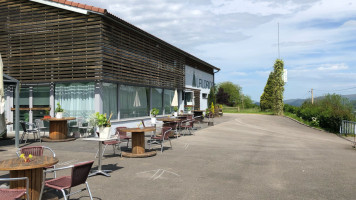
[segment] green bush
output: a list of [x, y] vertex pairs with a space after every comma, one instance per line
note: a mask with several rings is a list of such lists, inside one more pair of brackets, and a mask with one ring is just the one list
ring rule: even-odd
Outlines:
[[[296, 111], [297, 116], [305, 120], [309, 121], [313, 125], [318, 126], [332, 132], [338, 132], [342, 120], [354, 120], [354, 117], [352, 113], [352, 106], [349, 101], [345, 98], [343, 98], [339, 95], [333, 94], [329, 94], [318, 100], [313, 104], [309, 101], [304, 102], [302, 106]], [[288, 106], [284, 109], [294, 110]]]
[[294, 106], [287, 104], [285, 104], [284, 107], [284, 112], [289, 112], [290, 113], [297, 114], [298, 110], [299, 112], [299, 107]]

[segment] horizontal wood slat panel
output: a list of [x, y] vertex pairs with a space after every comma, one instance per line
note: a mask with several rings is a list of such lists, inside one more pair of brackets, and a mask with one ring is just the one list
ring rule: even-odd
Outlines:
[[183, 89], [185, 84], [185, 64], [212, 74], [214, 69], [206, 63], [195, 58], [173, 46], [107, 13], [103, 15], [92, 13], [86, 15], [26, 0], [0, 0], [0, 50], [3, 60], [5, 73], [19, 80], [24, 84], [58, 82], [83, 81], [94, 81], [98, 80], [118, 83], [150, 86], [173, 89], [174, 88]]

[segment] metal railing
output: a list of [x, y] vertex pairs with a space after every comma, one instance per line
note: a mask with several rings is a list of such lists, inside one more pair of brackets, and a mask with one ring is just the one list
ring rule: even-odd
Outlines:
[[347, 135], [352, 134], [354, 137], [353, 147], [355, 148], [356, 146], [356, 122], [344, 120], [342, 120], [339, 133], [340, 133], [341, 136], [342, 134]]

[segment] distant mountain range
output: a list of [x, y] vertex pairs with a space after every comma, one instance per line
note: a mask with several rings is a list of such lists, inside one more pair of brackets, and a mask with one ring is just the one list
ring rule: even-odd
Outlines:
[[[311, 99], [309, 98], [307, 99], [292, 99], [284, 100], [284, 104], [287, 104], [295, 106], [301, 106], [305, 100]], [[356, 100], [356, 94], [351, 94], [349, 95], [340, 95], [343, 97], [347, 98], [351, 101]], [[316, 97], [315, 99], [322, 98], [320, 97]]]

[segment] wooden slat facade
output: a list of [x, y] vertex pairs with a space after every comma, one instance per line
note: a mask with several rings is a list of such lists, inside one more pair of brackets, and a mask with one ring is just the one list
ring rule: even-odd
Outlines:
[[86, 15], [25, 0], [0, 0], [0, 50], [4, 64], [4, 73], [20, 80], [22, 84], [59, 82], [96, 81], [112, 82], [130, 85], [138, 85], [165, 88], [184, 88], [185, 64], [213, 74], [213, 68], [206, 65], [207, 63], [197, 61], [186, 55], [174, 47], [108, 13], [104, 15], [90, 12]]

